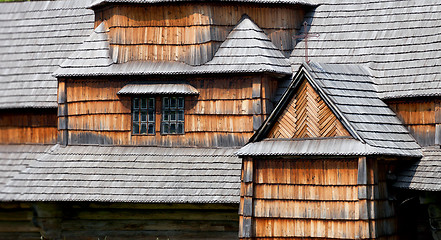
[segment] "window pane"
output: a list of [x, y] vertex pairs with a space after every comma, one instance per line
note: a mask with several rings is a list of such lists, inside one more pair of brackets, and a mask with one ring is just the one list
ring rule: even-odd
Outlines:
[[184, 121], [184, 112], [185, 111], [181, 110], [179, 111], [178, 112], [178, 120], [180, 121]]
[[172, 123], [174, 124], [170, 124], [170, 133], [176, 133], [176, 124]]
[[141, 107], [142, 109], [146, 109], [147, 107], [147, 99], [146, 98], [142, 98], [141, 101]]
[[147, 124], [146, 123], [142, 123], [141, 125], [141, 129], [140, 133], [143, 134], [145, 134], [147, 130]]
[[147, 122], [147, 112], [146, 111], [142, 111], [141, 114], [141, 122]]
[[184, 98], [183, 97], [179, 97], [178, 100], [178, 107], [179, 109], [183, 109], [184, 107]]
[[148, 113], [148, 121], [151, 122], [155, 122], [155, 114], [154, 110], [149, 110]]
[[155, 132], [155, 125], [151, 123], [149, 124], [148, 125], [148, 133], [150, 134], [154, 134]]
[[148, 108], [151, 109], [155, 109], [155, 98], [149, 98]]
[[168, 97], [164, 97], [163, 100], [163, 107], [162, 105], [163, 109], [168, 109], [169, 107], [169, 98]]
[[163, 121], [169, 121], [169, 111], [163, 111]]
[[138, 122], [139, 120], [139, 112], [138, 111], [134, 111], [133, 114], [133, 119], [134, 123], [135, 121]]
[[177, 98], [176, 97], [172, 97], [170, 101], [170, 108], [176, 108], [177, 106]]
[[139, 99], [138, 98], [134, 98], [133, 103], [133, 107], [134, 109], [138, 109], [139, 107]]
[[169, 133], [169, 125], [164, 123], [163, 126], [163, 133]]
[[183, 123], [178, 123], [177, 126], [178, 126], [177, 129], [177, 133], [179, 134], [183, 134], [184, 132], [184, 130]]
[[176, 121], [176, 111], [170, 111], [170, 121]]
[[135, 134], [139, 134], [139, 124], [137, 122], [133, 122], [133, 133]]

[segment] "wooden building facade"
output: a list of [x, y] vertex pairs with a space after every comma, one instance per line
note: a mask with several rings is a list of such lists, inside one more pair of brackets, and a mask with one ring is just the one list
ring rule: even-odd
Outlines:
[[[437, 239], [440, 234], [440, 210], [441, 172], [439, 87], [441, 6], [436, 0], [419, 1], [262, 0], [172, 1], [129, 0], [81, 1], [66, 0], [1, 4], [0, 13], [0, 145], [0, 190], [0, 239], [382, 239]], [[295, 35], [313, 33], [307, 41]], [[304, 62], [306, 54], [314, 62]]]

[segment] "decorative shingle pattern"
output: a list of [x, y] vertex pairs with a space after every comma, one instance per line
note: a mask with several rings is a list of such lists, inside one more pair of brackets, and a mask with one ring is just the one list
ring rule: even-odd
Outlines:
[[314, 63], [305, 65], [311, 75], [335, 106], [336, 108], [354, 129], [357, 134], [368, 144], [373, 147], [388, 149], [404, 156], [408, 150], [410, 155], [417, 153], [421, 156], [420, 147], [402, 124], [395, 114], [379, 97], [377, 93], [376, 86], [373, 82], [369, 71], [367, 68], [357, 65], [325, 64]]
[[[341, 140], [337, 141], [342, 144], [347, 144], [348, 149], [340, 151], [346, 155], [352, 152], [355, 156], [362, 151], [367, 155], [386, 155], [416, 157], [422, 156], [420, 147], [388, 106], [378, 96], [376, 86], [371, 79], [369, 69], [359, 65], [325, 64], [312, 62], [308, 64], [303, 64], [295, 78], [284, 94], [274, 113], [280, 112], [278, 109], [283, 107], [285, 102], [290, 100], [291, 92], [296, 90], [297, 83], [302, 81], [306, 77], [315, 90], [344, 126], [354, 139], [360, 141], [359, 145]], [[335, 143], [328, 145], [329, 149], [325, 148], [322, 141], [315, 142], [305, 139], [305, 143], [296, 143], [299, 147], [301, 155], [309, 154], [302, 149], [306, 148], [313, 153], [321, 152], [325, 155], [336, 151]], [[277, 114], [273, 114], [266, 121], [261, 129], [251, 138], [253, 142], [262, 140], [273, 124], [277, 120]], [[266, 149], [269, 156], [272, 149], [261, 145], [276, 144], [275, 148], [280, 148], [281, 144], [264, 141], [260, 143], [253, 143], [258, 153]], [[253, 150], [248, 149], [247, 152], [252, 152]], [[287, 152], [296, 152], [296, 150]]]
[[2, 187], [11, 179], [25, 169], [34, 161], [39, 157], [49, 150], [52, 146], [46, 145], [0, 145], [0, 187]]
[[[344, 0], [321, 0], [318, 7], [307, 14], [306, 19], [310, 24], [308, 28], [309, 33], [318, 33], [320, 37], [308, 39], [308, 51], [309, 59], [316, 62], [347, 64], [363, 64], [370, 68], [374, 80], [378, 87], [378, 92], [381, 98], [391, 98], [429, 96], [441, 96], [441, 60], [440, 56], [441, 42], [441, 6], [437, 0], [429, 0], [425, 1], [411, 0], [398, 1], [390, 0], [364, 1]], [[297, 69], [304, 60], [304, 40], [297, 44], [290, 59], [293, 70]]]
[[401, 188], [412, 189], [416, 190], [429, 191], [441, 191], [441, 151], [440, 146], [433, 146], [429, 147], [425, 147], [423, 150], [424, 155], [422, 159], [413, 163], [411, 166], [406, 168], [398, 174], [397, 180], [394, 186]]
[[57, 145], [53, 150], [41, 157], [18, 175], [1, 190], [0, 199], [6, 200], [29, 201], [83, 201], [165, 203], [239, 203], [241, 160], [234, 155], [235, 149], [170, 148], [156, 147], [126, 147], [74, 146], [62, 147]]
[[87, 0], [83, 1], [63, 1], [12, 3], [2, 3], [0, 11], [0, 108], [52, 108], [57, 106], [57, 80], [51, 75], [57, 68], [85, 39], [93, 28], [94, 20], [93, 11], [84, 8], [92, 1]]

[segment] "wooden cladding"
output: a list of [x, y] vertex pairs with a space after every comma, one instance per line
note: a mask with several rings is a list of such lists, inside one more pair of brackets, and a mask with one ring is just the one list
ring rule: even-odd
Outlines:
[[52, 144], [57, 142], [57, 120], [56, 109], [39, 110], [27, 109], [23, 109], [18, 112], [17, 110], [11, 111], [0, 111], [0, 143], [5, 144], [31, 143]]
[[396, 113], [398, 117], [403, 123], [421, 146], [428, 146], [436, 144], [441, 144], [441, 101], [437, 99], [429, 99], [425, 100], [416, 100], [411, 102], [405, 101], [391, 101], [387, 103], [392, 110]]
[[237, 204], [166, 204], [106, 203], [88, 203], [74, 204], [37, 203], [35, 220], [41, 225], [42, 235], [49, 239], [77, 239], [81, 240], [92, 239], [156, 239], [160, 240], [173, 239], [181, 240], [188, 239], [211, 239], [220, 240], [237, 238], [238, 225]]
[[270, 138], [299, 138], [322, 137], [351, 136], [336, 117], [331, 110], [315, 91], [311, 85], [304, 79], [297, 92], [290, 101], [271, 130], [268, 136]]
[[361, 157], [359, 158], [333, 159], [255, 159], [247, 158], [243, 159], [241, 192], [239, 234], [240, 239], [366, 239], [396, 239], [397, 232], [394, 205], [389, 199], [388, 195], [386, 174], [389, 170], [389, 163]]
[[[59, 104], [67, 113], [67, 121], [64, 116], [60, 115], [58, 120], [65, 119], [69, 144], [99, 144], [132, 145], [188, 146], [241, 146], [245, 144], [265, 117], [269, 114], [272, 109], [271, 97], [277, 86], [277, 80], [269, 77], [255, 76], [236, 76], [238, 77], [193, 78], [187, 81], [201, 93], [196, 96], [183, 96], [185, 101], [184, 113], [185, 117], [184, 123], [184, 134], [173, 135], [161, 133], [161, 122], [163, 124], [162, 99], [165, 95], [135, 95], [131, 96], [117, 95], [117, 92], [129, 82], [128, 80], [115, 79], [111, 80], [106, 79], [96, 80], [72, 80], [60, 81], [60, 84], [65, 84], [66, 103]], [[132, 98], [141, 97], [154, 97], [156, 101], [154, 114], [156, 119], [155, 133], [145, 135], [133, 134], [132, 123]], [[64, 127], [59, 130], [65, 132]]]
[[196, 3], [173, 3], [175, 4], [141, 6], [115, 5], [96, 12], [96, 26], [104, 21], [109, 29], [109, 37], [111, 49], [114, 60], [119, 63], [142, 60], [159, 61], [178, 61], [193, 65], [200, 65], [212, 59], [218, 48], [245, 13], [262, 28], [276, 46], [288, 57], [293, 48], [294, 44], [292, 37], [296, 34], [296, 30], [301, 24], [305, 11], [296, 6], [284, 5], [274, 6], [251, 4], [211, 3], [198, 2]]

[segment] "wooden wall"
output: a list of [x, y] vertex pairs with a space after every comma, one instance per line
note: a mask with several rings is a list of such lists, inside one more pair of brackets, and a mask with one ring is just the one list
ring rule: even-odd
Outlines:
[[196, 239], [212, 239], [216, 240], [229, 239], [237, 239], [238, 223], [237, 204], [168, 204], [104, 203], [36, 203], [36, 211], [38, 215], [36, 219], [42, 230], [42, 235], [47, 239], [74, 239], [78, 240], [117, 239], [185, 240]]
[[437, 144], [441, 144], [441, 100], [439, 99], [428, 98], [423, 100], [401, 101], [392, 101], [386, 102], [389, 106], [397, 115], [417, 141], [422, 146], [428, 146]]
[[59, 122], [60, 135], [67, 134], [68, 144], [98, 144], [131, 145], [191, 146], [204, 146], [208, 147], [225, 146], [241, 146], [245, 144], [272, 109], [273, 105], [270, 99], [277, 86], [277, 80], [269, 77], [255, 76], [226, 76], [222, 77], [193, 77], [187, 81], [201, 93], [197, 96], [185, 96], [185, 135], [161, 135], [160, 131], [161, 113], [161, 101], [157, 100], [156, 111], [156, 135], [131, 135], [131, 96], [117, 96], [118, 91], [130, 81], [123, 79], [115, 79], [76, 80], [59, 81], [59, 91], [66, 91], [58, 95], [65, 95], [65, 103], [61, 103], [59, 109]]
[[57, 142], [57, 120], [56, 109], [21, 109], [19, 110], [0, 110], [0, 144], [36, 143], [47, 144], [52, 144]]
[[32, 222], [33, 216], [33, 212], [30, 204], [26, 203], [16, 203], [2, 202], [0, 205], [0, 239], [5, 240], [40, 240], [40, 233], [38, 228], [34, 226]]
[[397, 239], [397, 234], [394, 206], [388, 199], [386, 176], [387, 164], [362, 157], [346, 159], [319, 158], [313, 159], [255, 159], [247, 158], [243, 160], [241, 195], [241, 203], [239, 209], [240, 220], [239, 235], [240, 239], [387, 239]]
[[300, 7], [289, 5], [263, 5], [240, 3], [209, 3], [200, 1], [192, 3], [178, 3], [139, 5], [114, 5], [96, 11], [96, 26], [104, 21], [109, 31], [110, 44], [113, 57], [118, 63], [140, 60], [167, 61], [178, 61], [193, 65], [199, 65], [211, 60], [218, 48], [245, 13], [262, 28], [274, 44], [288, 57], [292, 50], [294, 45], [292, 36], [296, 35], [296, 28], [299, 28], [303, 20], [304, 12]]

